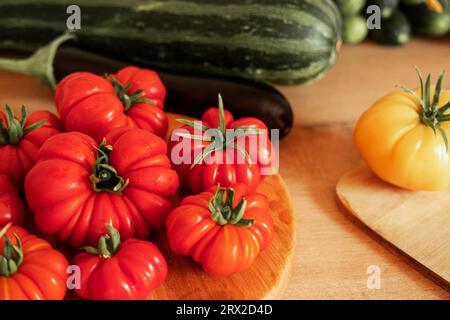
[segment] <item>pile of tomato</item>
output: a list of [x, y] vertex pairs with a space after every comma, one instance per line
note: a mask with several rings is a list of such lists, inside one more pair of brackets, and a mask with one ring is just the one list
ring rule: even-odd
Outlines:
[[[262, 251], [270, 245], [274, 230], [267, 197], [255, 191], [271, 166], [273, 152], [266, 125], [255, 118], [235, 119], [224, 107], [219, 96], [219, 107], [206, 109], [200, 122], [180, 119], [184, 126], [173, 131], [169, 146], [164, 139], [168, 130], [168, 119], [163, 109], [167, 91], [156, 72], [128, 66], [115, 74], [102, 77], [88, 72], [72, 73], [59, 83], [53, 97], [59, 116], [42, 110], [27, 116], [26, 108], [16, 117], [8, 106], [0, 117], [0, 299], [62, 299], [66, 297], [69, 264], [80, 269], [80, 285], [73, 290], [79, 297], [87, 299], [145, 299], [149, 293], [164, 282], [171, 269], [158, 246], [147, 240], [151, 230], [164, 228], [170, 248], [175, 254], [192, 257], [211, 276], [227, 276], [247, 269]], [[78, 252], [70, 261], [49, 243], [64, 241]], [[176, 206], [174, 197], [180, 187], [191, 193]], [[180, 163], [173, 157], [180, 150], [189, 161]], [[249, 143], [253, 136], [264, 137], [256, 146]], [[244, 158], [231, 164], [228, 159]], [[238, 134], [228, 136], [229, 131]]]

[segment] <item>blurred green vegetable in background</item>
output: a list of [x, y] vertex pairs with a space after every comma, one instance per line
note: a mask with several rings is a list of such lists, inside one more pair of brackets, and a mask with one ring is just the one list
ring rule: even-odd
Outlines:
[[[356, 44], [365, 40], [368, 34], [373, 41], [385, 45], [403, 45], [409, 42], [413, 33], [420, 36], [428, 38], [434, 38], [447, 36], [450, 32], [450, 0], [345, 0], [335, 0], [343, 18], [342, 32], [343, 36], [343, 41], [348, 44]], [[375, 5], [380, 8], [381, 22], [381, 29], [367, 30], [367, 25], [366, 20], [363, 26], [362, 16], [368, 17], [367, 7]]]

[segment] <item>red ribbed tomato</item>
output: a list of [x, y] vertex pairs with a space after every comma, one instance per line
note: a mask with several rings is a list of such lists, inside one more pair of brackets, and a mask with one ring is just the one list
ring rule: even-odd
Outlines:
[[133, 236], [140, 238], [148, 237], [148, 229], [161, 227], [172, 207], [168, 197], [175, 193], [179, 185], [177, 173], [171, 169], [169, 160], [166, 155], [167, 147], [163, 140], [150, 132], [135, 128], [123, 127], [113, 130], [108, 134], [104, 143], [97, 145], [91, 137], [77, 132], [59, 134], [48, 140], [41, 148], [36, 165], [30, 171], [25, 182], [25, 191], [29, 206], [34, 213], [36, 223], [40, 230], [46, 234], [57, 234], [58, 240], [69, 240], [71, 245], [77, 248], [86, 244], [94, 245], [103, 233], [105, 224], [112, 224], [120, 233], [124, 240]]
[[167, 275], [167, 264], [163, 255], [155, 245], [147, 241], [131, 238], [120, 244], [120, 234], [110, 225], [106, 226], [109, 233], [102, 236], [99, 241], [98, 248], [88, 247], [83, 248], [88, 252], [79, 253], [73, 260], [73, 264], [79, 266], [81, 275], [80, 288], [75, 290], [80, 297], [85, 299], [100, 300], [141, 300], [146, 298], [149, 294], [153, 290], [163, 283]]
[[194, 196], [189, 196], [184, 199], [179, 206], [170, 213], [167, 219], [166, 228], [170, 248], [177, 254], [185, 256], [192, 256], [195, 261], [201, 264], [206, 272], [212, 275], [224, 276], [243, 271], [251, 265], [261, 251], [268, 247], [272, 240], [273, 232], [273, 222], [269, 212], [269, 203], [267, 197], [258, 193], [247, 192], [245, 186], [237, 185], [235, 189], [217, 189], [216, 193], [210, 192], [204, 192]]
[[79, 72], [73, 73], [64, 78], [58, 85], [55, 92], [55, 103], [67, 131], [78, 131], [93, 137], [97, 142], [101, 142], [108, 132], [117, 127], [129, 126], [145, 129], [161, 137], [165, 136], [168, 125], [168, 119], [162, 109], [165, 100], [166, 90], [157, 73], [150, 70], [133, 67], [122, 68], [118, 73], [105, 78], [88, 72]]
[[23, 224], [25, 217], [25, 207], [23, 203], [18, 194], [17, 190], [5, 175], [0, 174], [0, 227], [2, 227], [9, 223], [12, 223], [16, 225], [20, 225]]
[[[273, 170], [269, 170], [272, 164], [272, 146], [268, 134], [268, 130], [263, 122], [255, 118], [248, 117], [235, 120], [230, 112], [224, 109], [222, 101], [219, 95], [219, 108], [210, 108], [205, 111], [200, 122], [178, 120], [186, 125], [173, 131], [169, 147], [169, 153], [172, 164], [179, 174], [182, 184], [187, 185], [194, 194], [204, 191], [218, 184], [225, 187], [229, 187], [241, 183], [245, 184], [251, 190], [255, 190], [261, 181], [262, 176], [273, 173]], [[268, 172], [261, 172], [264, 167]]]
[[18, 190], [23, 190], [23, 182], [26, 175], [35, 162], [39, 148], [48, 138], [61, 131], [62, 125], [59, 119], [51, 113], [46, 111], [39, 111], [34, 113], [27, 117], [25, 107], [22, 107], [21, 118], [15, 118], [11, 109], [6, 105], [6, 113], [0, 112], [0, 174], [5, 174]]
[[51, 247], [48, 242], [33, 235], [20, 227], [8, 225], [0, 231], [0, 300], [62, 300], [65, 296], [67, 288], [67, 273], [68, 263], [65, 257], [59, 252]]

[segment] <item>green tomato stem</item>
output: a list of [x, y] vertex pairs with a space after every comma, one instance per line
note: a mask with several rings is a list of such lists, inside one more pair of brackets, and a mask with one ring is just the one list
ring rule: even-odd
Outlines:
[[107, 259], [113, 256], [119, 250], [121, 243], [120, 237], [120, 233], [110, 224], [104, 224], [109, 234], [105, 233], [99, 239], [98, 243], [97, 248], [89, 246], [84, 247], [80, 248], [91, 254], [100, 256], [105, 259]]
[[123, 191], [128, 185], [129, 181], [124, 179], [119, 175], [117, 171], [110, 163], [109, 156], [112, 151], [112, 146], [106, 144], [105, 138], [100, 145], [97, 152], [97, 159], [93, 167], [93, 172], [90, 177], [92, 187], [95, 192], [109, 192], [121, 195]]
[[0, 256], [0, 276], [4, 276], [9, 277], [16, 273], [23, 262], [23, 252], [22, 243], [19, 237], [15, 233], [14, 235], [17, 245], [13, 245], [11, 241], [5, 234], [7, 230], [11, 225], [10, 223], [0, 230], [0, 236], [5, 238], [3, 255]]
[[[234, 201], [235, 193], [233, 188], [229, 188], [228, 189], [218, 187], [215, 193], [211, 198], [209, 204], [209, 208], [213, 221], [221, 225], [225, 225], [229, 224], [244, 227], [248, 227], [254, 224], [254, 219], [244, 219], [243, 216], [244, 215], [247, 203], [245, 199], [246, 198], [242, 198], [238, 205], [234, 208], [232, 207]], [[225, 192], [226, 193], [226, 197], [224, 201]]]
[[183, 119], [179, 119], [176, 121], [192, 127], [195, 129], [205, 131], [215, 131], [214, 137], [216, 137], [216, 140], [211, 140], [211, 138], [203, 134], [201, 135], [182, 133], [176, 133], [181, 137], [194, 140], [202, 140], [212, 142], [200, 153], [199, 153], [192, 163], [191, 168], [202, 163], [207, 156], [213, 152], [221, 150], [231, 149], [235, 149], [242, 154], [243, 154], [248, 163], [251, 163], [251, 159], [247, 151], [239, 145], [235, 144], [234, 140], [244, 136], [255, 135], [260, 134], [260, 130], [257, 128], [246, 126], [237, 127], [233, 129], [233, 133], [227, 134], [225, 123], [225, 111], [222, 97], [219, 93], [218, 98], [219, 120], [219, 128], [210, 128], [197, 122]]
[[20, 141], [25, 135], [33, 130], [41, 127], [46, 124], [46, 120], [42, 120], [25, 127], [25, 123], [27, 115], [26, 108], [25, 106], [22, 106], [21, 115], [20, 121], [15, 118], [12, 110], [7, 104], [5, 108], [6, 119], [7, 123], [5, 124], [1, 118], [0, 121], [0, 144], [7, 145], [17, 145]]
[[156, 106], [156, 102], [152, 100], [147, 98], [143, 98], [144, 93], [140, 90], [136, 90], [136, 91], [131, 93], [127, 93], [130, 87], [131, 87], [131, 83], [126, 84], [128, 85], [122, 86], [113, 76], [106, 76], [111, 82], [114, 88], [114, 92], [116, 96], [120, 99], [124, 107], [124, 111], [127, 112], [134, 105], [140, 103], [148, 103]]
[[448, 152], [448, 138], [444, 130], [441, 125], [441, 122], [450, 121], [450, 115], [445, 113], [450, 107], [450, 102], [443, 106], [439, 107], [438, 106], [440, 99], [440, 95], [442, 91], [442, 85], [445, 72], [440, 75], [436, 84], [433, 98], [431, 95], [432, 88], [431, 83], [431, 74], [428, 75], [424, 84], [422, 75], [419, 69], [415, 68], [419, 78], [421, 92], [420, 96], [414, 91], [406, 87], [400, 86], [404, 91], [412, 95], [418, 100], [421, 107], [421, 113], [420, 115], [422, 123], [431, 128], [436, 135], [437, 131], [442, 136], [446, 149], [447, 154]]

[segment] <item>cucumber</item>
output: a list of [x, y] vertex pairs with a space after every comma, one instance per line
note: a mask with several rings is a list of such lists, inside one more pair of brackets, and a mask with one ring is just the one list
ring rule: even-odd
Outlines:
[[368, 5], [376, 5], [380, 7], [381, 13], [382, 18], [386, 19], [392, 16], [395, 11], [396, 11], [399, 4], [399, 0], [369, 0]]
[[446, 36], [450, 31], [450, 0], [441, 0], [439, 1], [442, 6], [443, 11], [439, 13], [433, 11], [428, 8], [425, 4], [421, 4], [412, 6], [405, 6], [404, 11], [412, 23], [414, 32], [418, 34], [426, 37], [435, 38]]
[[339, 9], [339, 10], [344, 17], [349, 16], [353, 16], [359, 14], [365, 5], [366, 4], [366, 0], [335, 0], [336, 3]]
[[365, 18], [361, 16], [357, 15], [358, 16], [344, 17], [343, 22], [343, 32], [342, 30], [343, 41], [348, 44], [356, 44], [362, 41], [367, 37], [368, 31]]
[[381, 24], [381, 29], [375, 29], [370, 31], [370, 35], [373, 40], [380, 43], [387, 45], [392, 45], [397, 46], [406, 44], [410, 40], [411, 36], [411, 26], [406, 16], [400, 11], [396, 11], [390, 18], [386, 19], [382, 19]]
[[14, 48], [31, 51], [49, 42], [66, 30], [66, 7], [75, 2], [81, 9], [81, 30], [76, 31], [80, 48], [161, 70], [243, 78], [266, 82], [293, 84], [310, 82], [323, 76], [335, 63], [341, 43], [341, 19], [339, 11], [332, 0], [244, 0], [111, 0], [107, 1], [95, 0], [0, 0], [0, 49]]

